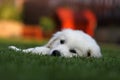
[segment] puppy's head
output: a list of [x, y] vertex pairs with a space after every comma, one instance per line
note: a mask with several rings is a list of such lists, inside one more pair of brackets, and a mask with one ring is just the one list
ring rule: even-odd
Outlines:
[[[96, 43], [92, 38], [81, 31], [76, 31], [68, 29], [66, 30], [64, 30], [60, 32], [58, 32], [55, 34], [54, 35], [51, 39], [46, 46], [50, 48], [50, 55], [57, 56], [68, 57], [79, 56], [83, 56], [87, 57], [85, 56], [91, 57], [89, 56], [94, 56], [94, 54], [92, 54], [92, 49], [94, 46], [96, 50], [97, 49], [98, 51], [99, 53], [99, 48]], [[97, 48], [95, 47], [97, 46]]]

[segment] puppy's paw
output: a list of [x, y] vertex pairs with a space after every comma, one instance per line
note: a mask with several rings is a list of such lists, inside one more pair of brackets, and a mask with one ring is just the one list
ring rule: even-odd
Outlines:
[[37, 47], [33, 49], [32, 52], [33, 53], [44, 55], [49, 55], [50, 49], [46, 47]]
[[21, 50], [14, 46], [8, 46], [8, 50], [9, 49], [17, 51], [19, 51]]

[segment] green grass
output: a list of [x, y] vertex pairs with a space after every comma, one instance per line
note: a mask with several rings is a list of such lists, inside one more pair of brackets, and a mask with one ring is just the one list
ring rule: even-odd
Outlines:
[[36, 42], [24, 42], [16, 41], [18, 42], [10, 41], [2, 41], [4, 40], [0, 41], [0, 80], [40, 80], [84, 80], [120, 80], [120, 46], [113, 45], [109, 44], [101, 44], [102, 51], [103, 55], [103, 58], [98, 59], [94, 58], [64, 58], [48, 56], [44, 56], [29, 54], [25, 54], [20, 52], [16, 52], [8, 49], [7, 47], [10, 45], [15, 45], [21, 48], [25, 48], [37, 46], [44, 43]]

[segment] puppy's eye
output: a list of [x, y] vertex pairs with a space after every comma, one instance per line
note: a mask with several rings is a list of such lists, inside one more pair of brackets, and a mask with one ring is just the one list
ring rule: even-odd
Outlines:
[[70, 49], [70, 52], [76, 54], [77, 53], [76, 50], [72, 49]]
[[64, 44], [65, 42], [65, 40], [60, 40], [60, 44]]

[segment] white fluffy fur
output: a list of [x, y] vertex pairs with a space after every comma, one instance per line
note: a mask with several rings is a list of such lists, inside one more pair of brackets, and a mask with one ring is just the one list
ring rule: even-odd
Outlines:
[[[29, 53], [29, 52], [37, 54], [48, 55], [52, 55], [55, 50], [59, 51], [60, 52], [60, 56], [65, 57], [81, 56], [82, 57], [97, 57], [97, 58], [102, 56], [101, 53], [99, 45], [98, 45], [94, 39], [82, 31], [78, 30], [65, 29], [65, 30], [60, 31], [54, 34], [53, 36], [47, 44], [41, 47], [37, 47], [33, 48], [23, 49], [24, 50], [14, 47], [16, 46], [9, 46], [9, 48], [14, 50], [17, 51], [21, 51], [25, 53]], [[76, 52], [77, 53], [71, 52], [69, 51], [71, 50], [75, 50]], [[62, 40], [64, 40], [64, 43], [62, 44], [59, 42]]]

